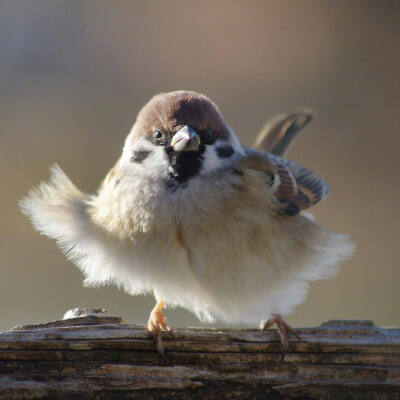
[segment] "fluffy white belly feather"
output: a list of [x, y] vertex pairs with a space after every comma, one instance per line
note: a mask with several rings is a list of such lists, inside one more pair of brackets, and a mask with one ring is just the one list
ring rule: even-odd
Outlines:
[[[268, 191], [261, 185], [247, 185], [246, 181], [261, 179], [257, 174], [232, 175], [204, 180], [200, 177], [188, 187], [167, 195], [165, 186], [155, 182], [144, 185], [132, 177], [120, 183], [114, 193], [101, 193], [95, 197], [84, 195], [74, 186], [60, 169], [55, 167], [50, 184], [44, 184], [24, 201], [23, 207], [38, 229], [47, 235], [57, 239], [59, 244], [77, 266], [85, 273], [85, 285], [116, 284], [132, 294], [153, 292], [158, 299], [162, 299], [170, 306], [181, 306], [195, 313], [200, 319], [208, 321], [221, 320], [232, 323], [257, 324], [274, 313], [285, 315], [304, 300], [309, 281], [333, 276], [337, 271], [337, 265], [351, 254], [352, 246], [345, 236], [329, 232], [303, 215], [283, 219], [272, 214]], [[116, 202], [116, 191], [128, 189], [130, 194], [123, 196], [124, 203]], [[108, 222], [108, 232], [98, 226], [106, 227]], [[248, 187], [260, 188], [252, 192]], [[129, 204], [135, 204], [134, 210]]]

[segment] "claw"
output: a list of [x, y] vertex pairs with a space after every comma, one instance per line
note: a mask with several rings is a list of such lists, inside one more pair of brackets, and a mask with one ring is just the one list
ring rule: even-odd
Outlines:
[[164, 301], [160, 300], [162, 301], [158, 301], [156, 305], [151, 312], [150, 315], [147, 326], [149, 331], [153, 334], [153, 339], [156, 346], [157, 351], [160, 357], [164, 362], [168, 362], [168, 361], [165, 355], [165, 352], [162, 340], [162, 336], [164, 332], [168, 332], [173, 338], [174, 336], [173, 332], [167, 324], [167, 319], [162, 312], [162, 308], [164, 307]]
[[272, 314], [272, 317], [264, 324], [262, 328], [262, 332], [264, 332], [275, 324], [280, 338], [281, 344], [281, 352], [282, 350], [281, 360], [283, 361], [287, 351], [288, 347], [288, 334], [292, 334], [300, 341], [301, 339], [299, 335], [287, 324], [279, 314]]
[[153, 339], [156, 346], [157, 351], [161, 359], [166, 363], [168, 363], [168, 359], [166, 358], [165, 353], [164, 347], [162, 341], [162, 331], [158, 329], [151, 333], [153, 333]]

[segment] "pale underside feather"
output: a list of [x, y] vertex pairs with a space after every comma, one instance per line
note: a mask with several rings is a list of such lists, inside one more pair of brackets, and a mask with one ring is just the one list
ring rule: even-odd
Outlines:
[[352, 248], [346, 237], [328, 231], [301, 215], [283, 219], [274, 213], [275, 202], [272, 191], [261, 175], [244, 166], [241, 175], [232, 168], [215, 172], [211, 180], [209, 176], [197, 176], [184, 191], [168, 192], [155, 175], [148, 176], [152, 183], [124, 174], [121, 180], [119, 169], [108, 177], [109, 181], [97, 196], [88, 196], [79, 191], [58, 167], [52, 169], [50, 184], [45, 183], [22, 202], [23, 209], [39, 231], [55, 239], [66, 254], [86, 274], [85, 284], [95, 286], [114, 283], [131, 294], [154, 293], [156, 297], [164, 299], [168, 307], [181, 306], [193, 312], [204, 321], [222, 320], [226, 322], [256, 325], [273, 313], [286, 314], [303, 301], [310, 281], [333, 276], [337, 271], [337, 265], [351, 254]]

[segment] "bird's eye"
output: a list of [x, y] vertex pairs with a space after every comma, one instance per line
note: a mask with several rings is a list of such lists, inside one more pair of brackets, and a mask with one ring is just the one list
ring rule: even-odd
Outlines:
[[161, 139], [162, 137], [163, 136], [161, 131], [157, 129], [154, 133], [153, 136], [156, 139]]
[[216, 139], [213, 134], [211, 130], [212, 129], [206, 129], [200, 132], [200, 136], [202, 141], [205, 145], [211, 145], [211, 144], [215, 143]]

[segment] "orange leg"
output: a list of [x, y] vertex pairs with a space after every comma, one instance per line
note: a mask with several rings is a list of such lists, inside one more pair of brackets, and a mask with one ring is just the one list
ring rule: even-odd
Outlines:
[[271, 318], [263, 325], [262, 330], [264, 332], [275, 324], [281, 341], [282, 349], [282, 360], [283, 360], [287, 350], [288, 346], [288, 335], [291, 334], [295, 335], [298, 340], [301, 340], [299, 336], [284, 320], [279, 314], [272, 314]]
[[162, 332], [168, 332], [172, 333], [171, 329], [167, 326], [167, 319], [162, 312], [162, 310], [164, 307], [164, 300], [159, 300], [156, 304], [152, 311], [151, 311], [147, 326], [149, 331], [152, 332], [153, 336], [156, 346], [158, 352], [162, 358], [166, 361], [163, 343], [162, 342]]

